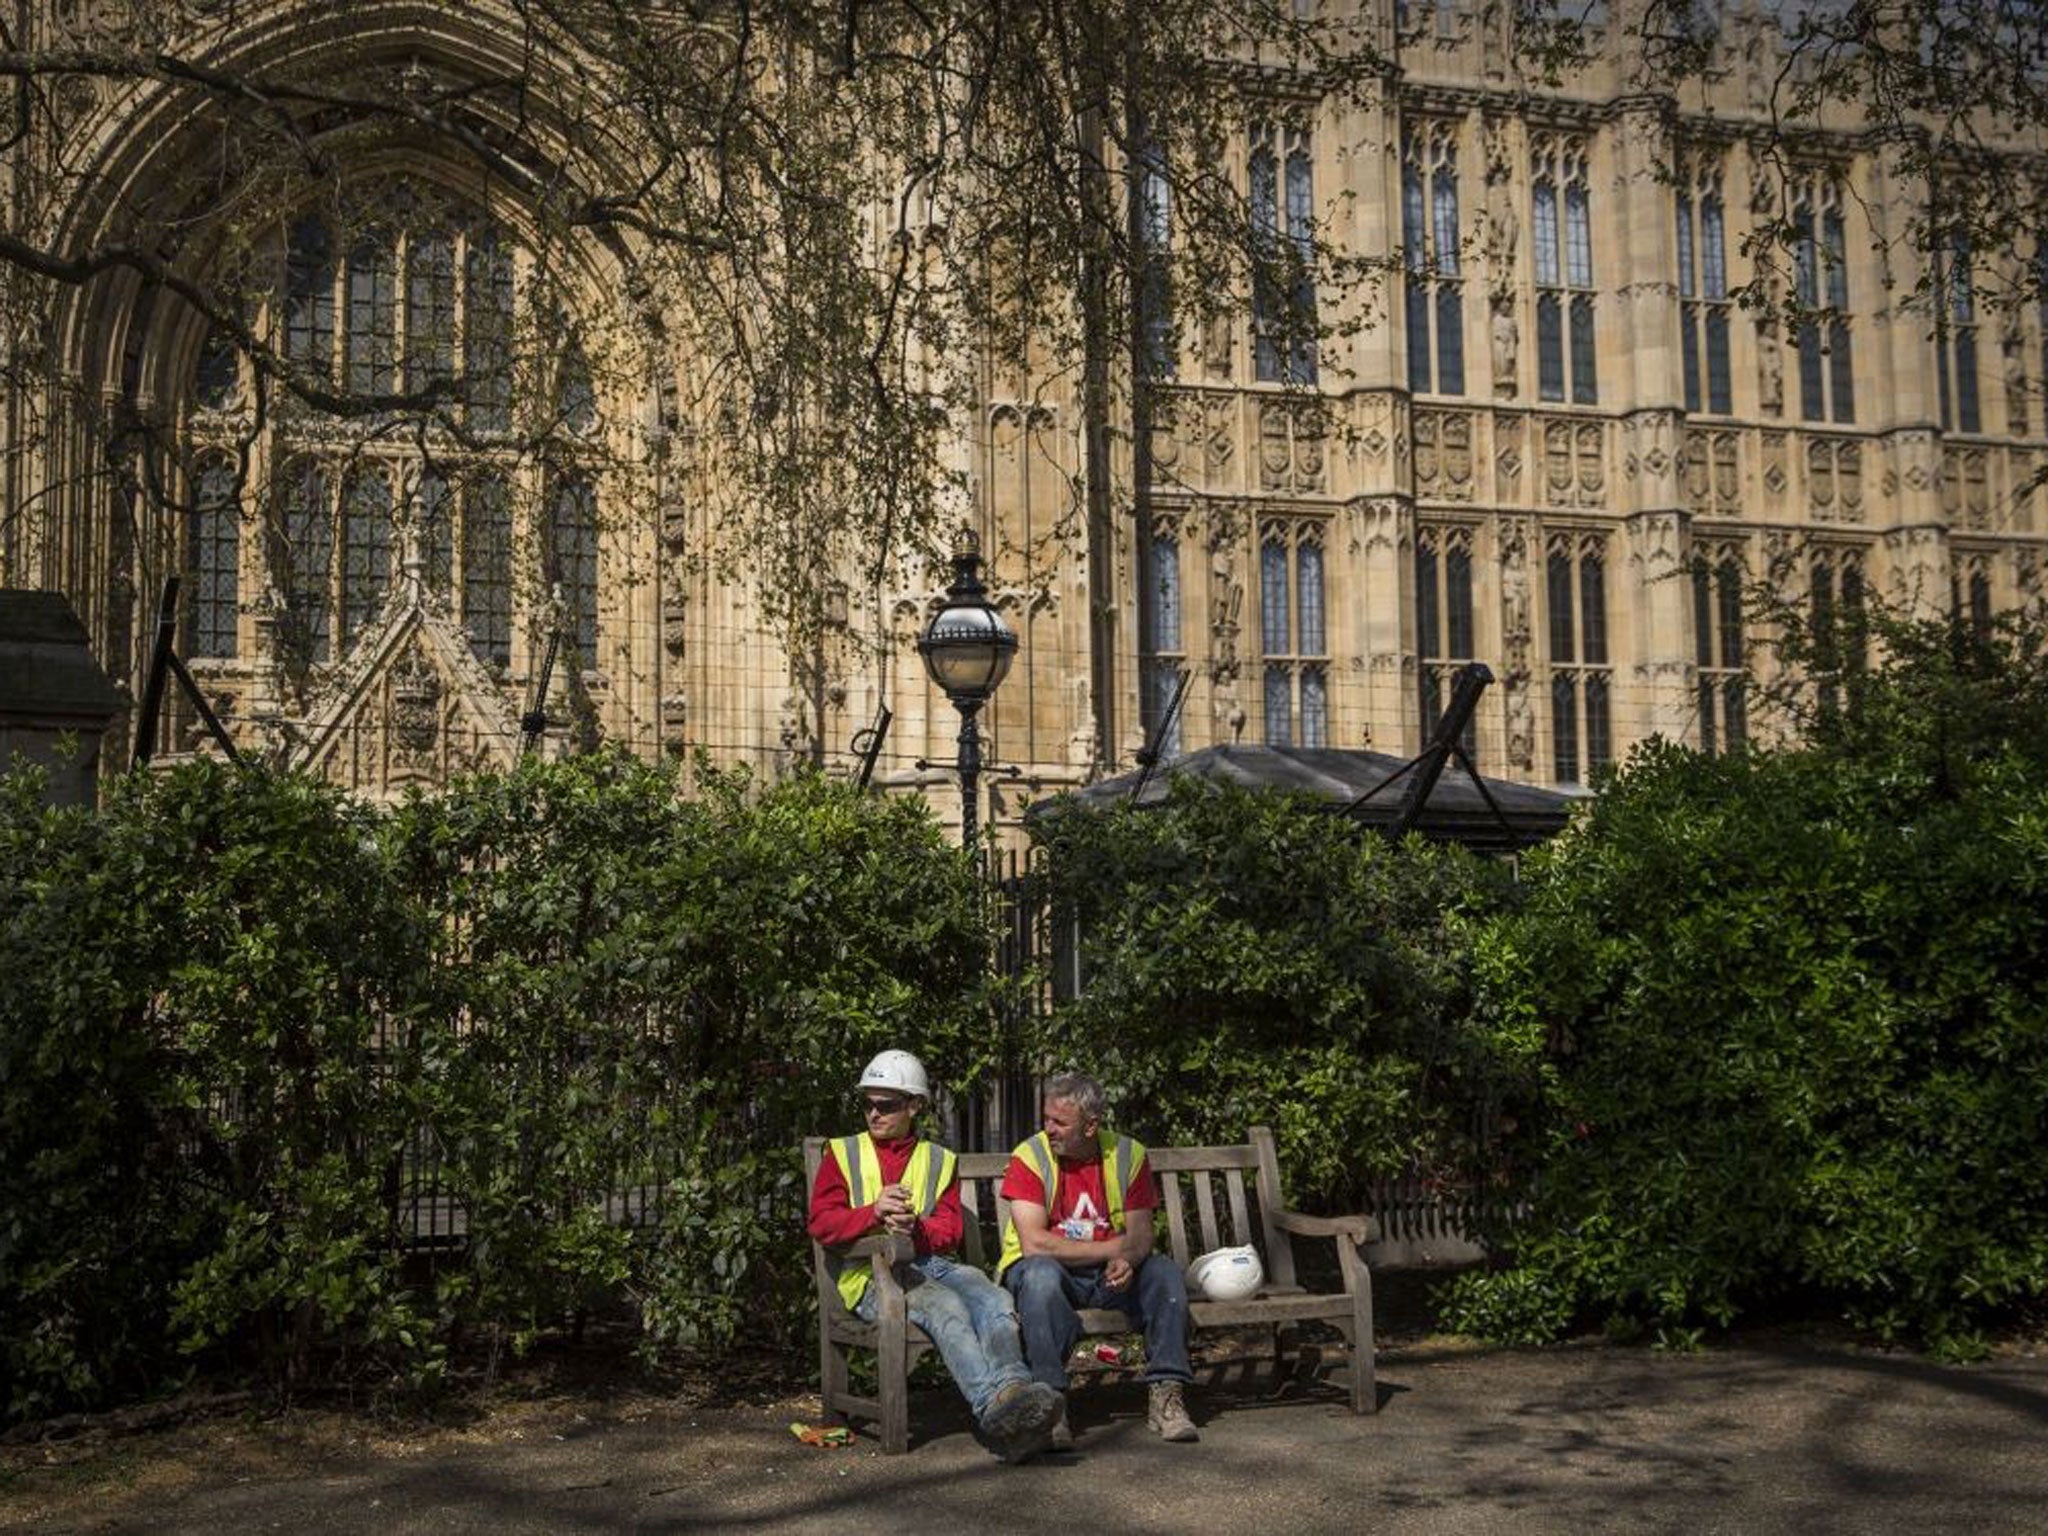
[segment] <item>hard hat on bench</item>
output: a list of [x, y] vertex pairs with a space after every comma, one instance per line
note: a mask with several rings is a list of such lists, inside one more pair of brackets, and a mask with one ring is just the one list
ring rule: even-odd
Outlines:
[[1246, 1299], [1256, 1294], [1264, 1280], [1263, 1264], [1256, 1250], [1251, 1245], [1213, 1250], [1197, 1258], [1188, 1269], [1188, 1278], [1195, 1289], [1208, 1299], [1223, 1301]]
[[915, 1055], [903, 1050], [889, 1049], [877, 1054], [867, 1066], [857, 1085], [860, 1090], [875, 1089], [899, 1092], [922, 1099], [930, 1099], [929, 1082], [925, 1067]]

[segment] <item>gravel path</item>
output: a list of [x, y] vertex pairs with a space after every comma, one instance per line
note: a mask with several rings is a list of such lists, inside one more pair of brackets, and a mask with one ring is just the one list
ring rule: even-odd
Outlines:
[[1212, 1367], [1194, 1397], [1202, 1443], [1168, 1447], [1146, 1434], [1142, 1388], [1125, 1380], [1093, 1380], [1077, 1390], [1078, 1453], [1011, 1469], [975, 1443], [950, 1391], [926, 1391], [914, 1402], [912, 1454], [884, 1459], [871, 1443], [825, 1451], [797, 1444], [787, 1424], [816, 1410], [802, 1399], [705, 1410], [637, 1390], [509, 1404], [464, 1427], [394, 1432], [339, 1415], [295, 1414], [260, 1422], [220, 1421], [84, 1446], [8, 1449], [0, 1459], [0, 1528], [53, 1532], [588, 1532], [625, 1530], [833, 1532], [884, 1523], [889, 1530], [1005, 1532], [1078, 1525], [1111, 1532], [1289, 1533], [1364, 1529], [1385, 1533], [2048, 1531], [2048, 1356], [2014, 1350], [1986, 1366], [1944, 1367], [1914, 1357], [1764, 1338], [1687, 1357], [1595, 1344], [1536, 1352], [1498, 1352], [1414, 1343], [1382, 1355], [1380, 1414], [1354, 1419], [1328, 1382], [1277, 1397], [1243, 1364]]

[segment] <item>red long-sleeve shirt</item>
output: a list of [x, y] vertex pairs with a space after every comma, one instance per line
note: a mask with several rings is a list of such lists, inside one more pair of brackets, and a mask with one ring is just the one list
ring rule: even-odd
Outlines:
[[[807, 1225], [810, 1236], [822, 1244], [832, 1246], [849, 1243], [883, 1228], [874, 1205], [850, 1206], [850, 1192], [835, 1157], [828, 1151], [821, 1160], [811, 1196]], [[915, 1221], [912, 1231], [914, 1249], [919, 1256], [949, 1252], [959, 1247], [965, 1230], [957, 1177], [942, 1190], [932, 1213]], [[915, 1135], [892, 1141], [877, 1141], [876, 1150], [884, 1183], [899, 1183], [918, 1141]]]

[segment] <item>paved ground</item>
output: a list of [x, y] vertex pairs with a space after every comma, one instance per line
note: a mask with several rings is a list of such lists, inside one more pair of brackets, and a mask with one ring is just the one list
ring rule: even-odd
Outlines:
[[787, 1431], [802, 1399], [704, 1411], [643, 1392], [575, 1395], [508, 1405], [465, 1427], [379, 1433], [338, 1414], [213, 1424], [53, 1451], [15, 1446], [0, 1456], [0, 1526], [40, 1531], [563, 1532], [638, 1530], [845, 1532], [855, 1529], [994, 1532], [1080, 1526], [1111, 1532], [1291, 1533], [1367, 1529], [1379, 1533], [2048, 1531], [2048, 1354], [2013, 1352], [1988, 1365], [1952, 1369], [1912, 1357], [1767, 1339], [1687, 1357], [1592, 1344], [1544, 1352], [1482, 1352], [1417, 1343], [1382, 1357], [1380, 1414], [1354, 1419], [1328, 1384], [1275, 1398], [1239, 1364], [1211, 1368], [1195, 1402], [1205, 1430], [1199, 1446], [1165, 1446], [1146, 1434], [1140, 1387], [1103, 1379], [1078, 1390], [1079, 1453], [1019, 1468], [1000, 1466], [972, 1439], [948, 1389], [919, 1396], [910, 1456], [883, 1459], [868, 1441], [846, 1451], [805, 1448]]

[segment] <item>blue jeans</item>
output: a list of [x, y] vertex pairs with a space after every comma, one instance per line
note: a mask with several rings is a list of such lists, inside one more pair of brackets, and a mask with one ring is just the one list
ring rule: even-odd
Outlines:
[[1004, 1275], [1004, 1283], [1014, 1297], [1032, 1376], [1062, 1393], [1068, 1386], [1066, 1362], [1083, 1335], [1077, 1308], [1121, 1309], [1146, 1336], [1145, 1382], [1192, 1381], [1187, 1339], [1189, 1322], [1187, 1286], [1181, 1268], [1170, 1256], [1154, 1253], [1143, 1259], [1133, 1283], [1117, 1291], [1103, 1284], [1103, 1266], [1074, 1268], [1047, 1256], [1027, 1256], [1016, 1261]]
[[[1015, 1306], [1010, 1296], [978, 1270], [935, 1253], [897, 1267], [896, 1276], [905, 1288], [907, 1317], [929, 1335], [979, 1423], [995, 1395], [1006, 1384], [1031, 1380], [1024, 1363]], [[864, 1321], [874, 1323], [879, 1311], [878, 1291], [871, 1283], [854, 1312]]]

